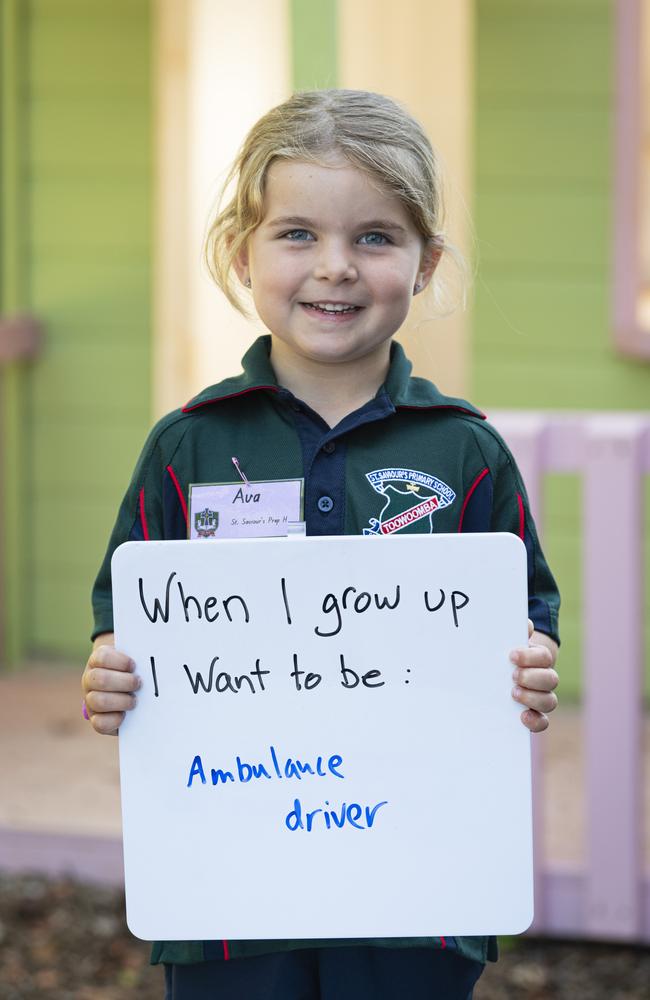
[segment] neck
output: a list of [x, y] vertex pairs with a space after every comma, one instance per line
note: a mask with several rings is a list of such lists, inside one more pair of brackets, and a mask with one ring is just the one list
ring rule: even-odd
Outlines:
[[362, 406], [374, 397], [385, 380], [389, 365], [390, 343], [385, 345], [386, 350], [349, 362], [327, 364], [302, 357], [290, 356], [285, 352], [283, 344], [274, 338], [270, 356], [271, 363], [279, 383], [321, 416], [330, 427], [335, 427], [342, 419]]

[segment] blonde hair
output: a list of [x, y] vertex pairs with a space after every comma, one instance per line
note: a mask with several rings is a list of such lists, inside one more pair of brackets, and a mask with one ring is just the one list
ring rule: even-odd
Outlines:
[[[236, 309], [247, 315], [232, 279], [233, 262], [263, 218], [263, 204], [266, 174], [275, 159], [325, 160], [337, 153], [377, 180], [403, 203], [430, 253], [438, 253], [449, 248], [442, 232], [443, 214], [440, 173], [436, 157], [422, 126], [395, 100], [379, 94], [363, 91], [333, 89], [298, 93], [265, 114], [248, 133], [225, 181], [217, 213], [209, 227], [205, 248], [207, 266], [213, 279]], [[226, 190], [234, 183], [235, 191], [229, 203], [221, 207]]]

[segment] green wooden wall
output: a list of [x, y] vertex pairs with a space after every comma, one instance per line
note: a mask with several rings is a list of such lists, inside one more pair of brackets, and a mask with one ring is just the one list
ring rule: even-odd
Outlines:
[[[20, 246], [24, 209], [22, 197], [20, 149], [22, 145], [21, 119], [19, 114], [21, 71], [23, 57], [19, 14], [16, 0], [0, 0], [0, 309], [3, 315], [12, 316], [22, 309], [25, 294]], [[24, 421], [23, 406], [25, 372], [22, 364], [4, 365], [0, 375], [0, 609], [0, 629], [3, 645], [0, 657], [1, 662], [14, 661], [16, 654], [16, 628], [11, 628], [10, 623], [19, 623], [23, 610], [22, 589], [16, 582], [20, 578], [23, 563], [21, 539], [15, 528], [20, 523], [23, 495], [22, 466], [17, 460], [22, 451]]]
[[292, 87], [297, 90], [329, 89], [337, 86], [338, 67], [337, 54], [337, 0], [291, 0], [290, 15], [292, 78]]
[[[6, 196], [2, 207], [11, 207], [11, 233], [19, 233], [2, 257], [2, 310], [30, 310], [45, 325], [45, 352], [33, 367], [5, 373], [0, 394], [3, 417], [4, 569], [10, 583], [7, 605], [7, 661], [16, 666], [26, 656], [84, 657], [90, 629], [90, 590], [124, 489], [150, 423], [151, 337], [152, 107], [151, 78], [152, 11], [147, 0], [0, 0], [4, 40], [3, 81], [10, 76], [11, 93], [3, 104], [3, 125], [12, 150], [3, 159]], [[336, 85], [336, 0], [291, 0], [292, 74], [296, 89]]]
[[[618, 356], [613, 348], [610, 316], [613, 191], [614, 5], [608, 0], [476, 0], [476, 223], [479, 264], [474, 321], [473, 400], [484, 408], [646, 410], [650, 399], [650, 366]], [[564, 694], [577, 695], [580, 688], [580, 485], [574, 476], [551, 476], [546, 483], [546, 550], [564, 593], [562, 618]]]
[[24, 208], [20, 253], [25, 308], [37, 316], [45, 326], [45, 352], [25, 378], [23, 406], [25, 448], [10, 459], [22, 466], [23, 493], [15, 530], [19, 534], [23, 556], [21, 584], [25, 610], [23, 628], [12, 644], [17, 651], [78, 656], [87, 650], [90, 627], [90, 590], [123, 492], [150, 421], [151, 117], [151, 32], [149, 0], [28, 0], [18, 5], [23, 64], [19, 100], [21, 131], [19, 184]]

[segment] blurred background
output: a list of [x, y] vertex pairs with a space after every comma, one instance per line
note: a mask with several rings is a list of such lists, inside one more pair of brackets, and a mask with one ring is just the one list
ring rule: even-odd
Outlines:
[[[238, 368], [240, 357], [259, 329], [234, 313], [208, 279], [200, 257], [208, 215], [237, 147], [256, 118], [296, 89], [347, 87], [382, 91], [404, 102], [421, 121], [440, 154], [446, 179], [448, 234], [470, 264], [469, 304], [444, 317], [420, 299], [400, 336], [417, 369], [447, 393], [471, 398], [506, 433], [524, 473], [546, 552], [562, 591], [561, 709], [535, 750], [538, 936], [650, 943], [650, 804], [643, 774], [650, 747], [644, 700], [650, 691], [648, 593], [650, 489], [650, 0], [238, 0], [0, 0], [0, 163], [2, 227], [0, 265], [0, 870], [72, 875], [120, 885], [119, 810], [115, 747], [89, 733], [78, 717], [78, 674], [90, 650], [90, 589], [137, 455], [153, 420]], [[447, 272], [453, 299], [457, 275]]]

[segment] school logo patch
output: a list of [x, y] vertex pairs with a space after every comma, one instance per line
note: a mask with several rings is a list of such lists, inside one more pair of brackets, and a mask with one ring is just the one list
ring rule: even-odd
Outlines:
[[197, 536], [206, 538], [210, 537], [214, 537], [218, 528], [219, 520], [219, 512], [207, 508], [194, 514], [194, 525]]
[[435, 512], [448, 506], [454, 501], [456, 494], [449, 486], [434, 476], [415, 470], [400, 468], [387, 468], [367, 473], [366, 477], [372, 487], [385, 501], [378, 518], [370, 518], [369, 527], [362, 530], [364, 535], [386, 535], [403, 530], [425, 518], [429, 519], [429, 533], [433, 532], [432, 517]]

